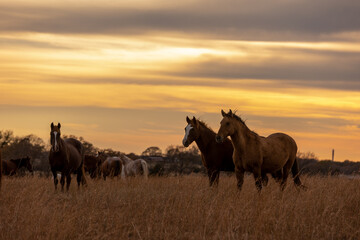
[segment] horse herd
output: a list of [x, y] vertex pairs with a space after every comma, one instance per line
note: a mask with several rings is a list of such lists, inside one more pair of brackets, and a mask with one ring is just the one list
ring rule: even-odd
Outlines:
[[80, 141], [73, 138], [61, 139], [61, 124], [55, 125], [51, 123], [50, 139], [51, 147], [49, 155], [49, 160], [51, 171], [53, 175], [55, 190], [57, 189], [58, 180], [57, 177], [57, 173], [61, 172], [60, 182], [62, 190], [64, 189], [65, 181], [66, 178], [66, 188], [68, 191], [71, 181], [71, 174], [76, 174], [78, 186], [86, 184], [85, 175], [85, 168], [90, 173], [90, 177], [94, 178], [102, 174], [105, 181], [107, 176], [115, 177], [116, 176], [127, 177], [129, 176], [144, 175], [146, 179], [148, 175], [148, 167], [146, 161], [142, 159], [132, 160], [125, 155], [121, 155], [118, 157], [107, 156], [99, 151], [98, 156], [85, 156], [83, 146]]
[[[182, 144], [186, 147], [195, 141], [201, 153], [202, 162], [207, 171], [210, 186], [218, 184], [220, 171], [230, 171], [235, 172], [238, 190], [241, 190], [244, 180], [244, 173], [249, 172], [253, 174], [257, 190], [261, 191], [263, 185], [266, 186], [268, 182], [268, 173], [280, 184], [282, 191], [285, 187], [290, 170], [296, 187], [305, 188], [300, 181], [298, 163], [296, 158], [297, 146], [293, 138], [283, 133], [274, 133], [265, 138], [250, 130], [242, 119], [230, 110], [227, 114], [222, 110], [222, 120], [217, 134], [203, 122], [195, 118], [186, 117], [187, 124]], [[107, 177], [121, 176], [123, 178], [130, 176], [143, 175], [146, 179], [149, 173], [146, 161], [142, 159], [133, 160], [124, 155], [116, 156], [107, 156], [104, 152], [100, 152], [95, 156], [84, 154], [84, 148], [80, 141], [73, 138], [61, 139], [60, 122], [56, 125], [51, 123], [50, 139], [51, 147], [49, 155], [49, 161], [56, 191], [58, 183], [58, 172], [60, 172], [60, 184], [63, 191], [66, 179], [66, 187], [68, 191], [71, 181], [71, 174], [76, 174], [78, 187], [86, 184], [85, 171], [89, 172], [91, 178], [97, 178], [102, 176], [105, 181]], [[0, 188], [2, 174], [9, 175], [15, 174], [18, 168], [25, 167], [32, 173], [32, 168], [29, 157], [1, 162], [1, 150], [0, 152]]]
[[250, 130], [242, 119], [231, 110], [227, 113], [221, 110], [223, 118], [220, 123], [220, 128], [217, 134], [212, 130], [203, 122], [194, 117], [191, 119], [185, 117], [188, 124], [185, 128], [185, 135], [183, 141], [183, 145], [187, 148], [194, 140], [201, 152], [202, 161], [207, 170], [210, 186], [218, 184], [220, 171], [235, 171], [238, 189], [241, 190], [244, 180], [244, 173], [249, 172], [253, 174], [256, 188], [261, 191], [263, 185], [266, 186], [268, 182], [267, 174], [270, 174], [280, 184], [282, 191], [285, 187], [290, 170], [296, 187], [307, 188], [300, 182], [298, 163], [296, 158], [297, 146], [293, 138], [283, 133], [276, 133], [272, 134], [267, 137], [260, 136], [255, 132]]

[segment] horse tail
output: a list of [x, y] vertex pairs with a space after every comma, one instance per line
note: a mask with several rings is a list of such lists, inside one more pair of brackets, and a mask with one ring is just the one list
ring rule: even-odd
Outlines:
[[85, 172], [84, 163], [82, 163], [81, 168], [82, 176], [81, 181], [82, 185], [88, 186], [87, 185], [87, 181], [85, 176]]
[[143, 172], [145, 179], [147, 179], [149, 174], [148, 165], [146, 161], [142, 159], [141, 162], [142, 167], [143, 171]]
[[117, 175], [121, 174], [121, 162], [119, 161], [115, 161], [115, 163], [114, 176], [119, 176]]
[[299, 176], [300, 174], [298, 163], [298, 158], [295, 158], [295, 160], [292, 166], [291, 170], [292, 172], [293, 178], [295, 185], [299, 186], [303, 186], [302, 184]]
[[125, 169], [126, 165], [122, 163], [124, 162], [121, 161], [121, 172], [120, 176], [121, 174], [121, 179], [125, 179], [126, 177]]

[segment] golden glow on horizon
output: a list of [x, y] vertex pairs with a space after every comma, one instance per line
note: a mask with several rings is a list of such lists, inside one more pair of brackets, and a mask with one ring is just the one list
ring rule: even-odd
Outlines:
[[[357, 124], [360, 120], [360, 91], [333, 90], [317, 88], [284, 86], [275, 80], [253, 79], [234, 81], [230, 84], [222, 84], [222, 78], [191, 77], [170, 74], [171, 71], [181, 72], [193, 63], [218, 58], [224, 61], [257, 64], [281, 54], [282, 61], [292, 60], [316, 62], [325, 57], [313, 55], [293, 50], [317, 50], [334, 52], [339, 51], [360, 53], [360, 44], [356, 42], [343, 43], [339, 42], [290, 42], [232, 41], [144, 36], [140, 37], [119, 37], [99, 35], [71, 35], [28, 33], [8, 34], [2, 33], [0, 37], [6, 45], [0, 49], [0, 97], [1, 105], [44, 106], [93, 106], [111, 108], [139, 109], [165, 109], [197, 113], [218, 113], [221, 108], [232, 108], [248, 114], [269, 117], [293, 117], [327, 119], [340, 119], [349, 121], [351, 125], [339, 127], [335, 125], [331, 128], [332, 132], [314, 131], [301, 133], [299, 127], [289, 132], [298, 136], [302, 141], [302, 146], [310, 147], [318, 145], [322, 150], [331, 138], [340, 145], [340, 140], [347, 143], [360, 140], [360, 129]], [[110, 134], [97, 131], [98, 125], [90, 125], [89, 139], [96, 139], [99, 134], [103, 145], [114, 144], [114, 140], [108, 140], [106, 136], [114, 138], [124, 146], [133, 146], [139, 143], [164, 146], [169, 140], [174, 141], [183, 134], [169, 134], [167, 140], [162, 139], [167, 130], [153, 130], [149, 128], [141, 128], [137, 137], [127, 132]], [[68, 122], [70, 128], [84, 130], [76, 123]], [[261, 128], [261, 133], [270, 133], [278, 129]], [[196, 79], [200, 84], [193, 84]], [[317, 144], [313, 141], [324, 141]]]

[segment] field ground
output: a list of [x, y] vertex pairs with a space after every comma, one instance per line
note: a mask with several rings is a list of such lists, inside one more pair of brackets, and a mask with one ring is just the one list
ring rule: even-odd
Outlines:
[[74, 177], [69, 193], [55, 192], [51, 179], [33, 177], [13, 178], [4, 177], [0, 197], [0, 239], [360, 239], [360, 179], [350, 179], [339, 177], [303, 177], [303, 181], [308, 187], [307, 191], [297, 191], [290, 180], [284, 192], [280, 191], [278, 184], [271, 180], [259, 195], [256, 191], [253, 178], [247, 175], [242, 192], [238, 192], [235, 186], [235, 176], [221, 175], [218, 188], [209, 188], [207, 179], [202, 175], [177, 177], [153, 177], [146, 180], [139, 178], [125, 181], [118, 179], [104, 181], [100, 180], [94, 181], [88, 178], [88, 188], [78, 191]]

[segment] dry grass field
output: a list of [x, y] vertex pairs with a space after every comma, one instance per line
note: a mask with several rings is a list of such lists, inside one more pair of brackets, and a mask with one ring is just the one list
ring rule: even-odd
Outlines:
[[360, 239], [360, 179], [350, 179], [338, 177], [303, 177], [303, 182], [310, 188], [306, 191], [297, 191], [292, 183], [288, 182], [287, 189], [283, 193], [272, 179], [260, 194], [257, 194], [252, 177], [247, 176], [242, 192], [238, 192], [235, 186], [235, 177], [222, 175], [218, 188], [209, 188], [207, 178], [200, 176], [168, 177], [153, 177], [146, 181], [142, 179], [95, 181], [88, 179], [89, 187], [78, 191], [74, 179], [68, 193], [54, 192], [52, 179], [32, 177], [16, 178], [3, 178], [3, 185], [0, 194], [0, 239]]

